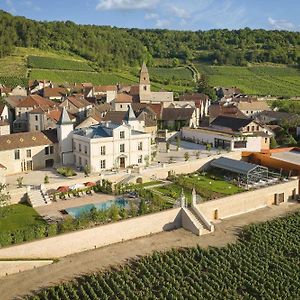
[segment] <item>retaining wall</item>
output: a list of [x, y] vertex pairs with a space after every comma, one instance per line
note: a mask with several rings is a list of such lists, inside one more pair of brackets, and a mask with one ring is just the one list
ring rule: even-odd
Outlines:
[[93, 249], [120, 242], [145, 236], [152, 234], [175, 229], [181, 227], [181, 223], [180, 208], [176, 208], [157, 213], [151, 214], [93, 228], [74, 232], [23, 244], [18, 245], [11, 247], [0, 249], [0, 259], [9, 259], [7, 258], [22, 259], [26, 258], [35, 259], [57, 258], [84, 251]]
[[275, 194], [279, 194], [283, 193], [285, 202], [293, 196], [293, 191], [296, 190], [296, 193], [299, 194], [299, 179], [295, 179], [283, 183], [252, 191], [245, 192], [222, 198], [206, 202], [196, 205], [200, 212], [204, 214], [209, 221], [220, 219], [228, 218], [232, 216], [238, 215], [271, 205], [275, 203]]

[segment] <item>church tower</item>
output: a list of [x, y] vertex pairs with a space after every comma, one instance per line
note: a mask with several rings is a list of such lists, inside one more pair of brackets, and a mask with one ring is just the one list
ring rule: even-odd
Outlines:
[[74, 127], [73, 123], [70, 118], [65, 107], [64, 106], [59, 120], [57, 124], [57, 134], [59, 145], [59, 152], [61, 160], [62, 165], [71, 165], [74, 163], [73, 146], [73, 133]]
[[147, 97], [148, 99], [151, 92], [151, 86], [149, 74], [148, 69], [144, 61], [141, 69], [140, 74], [139, 90], [140, 100], [147, 100]]

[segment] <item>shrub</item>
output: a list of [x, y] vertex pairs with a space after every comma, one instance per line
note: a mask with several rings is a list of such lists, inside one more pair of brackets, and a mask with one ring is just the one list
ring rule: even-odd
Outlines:
[[45, 175], [44, 180], [44, 184], [48, 184], [49, 182], [49, 176], [47, 175]]
[[25, 228], [27, 229], [23, 231], [24, 239], [24, 241], [31, 241], [35, 239], [35, 231], [34, 227], [27, 227], [29, 228]]
[[78, 175], [77, 174], [72, 168], [68, 167], [61, 167], [57, 169], [57, 172], [62, 175], [66, 177], [70, 177]]
[[46, 229], [46, 236], [49, 237], [56, 235], [58, 230], [57, 225], [58, 224], [49, 224]]
[[0, 246], [2, 247], [7, 246], [11, 244], [12, 244], [12, 237], [11, 233], [7, 232], [4, 232], [0, 234]]
[[12, 235], [13, 236], [12, 240], [13, 242], [11, 243], [16, 244], [23, 242], [24, 240], [24, 232], [20, 230], [17, 230], [13, 232]]

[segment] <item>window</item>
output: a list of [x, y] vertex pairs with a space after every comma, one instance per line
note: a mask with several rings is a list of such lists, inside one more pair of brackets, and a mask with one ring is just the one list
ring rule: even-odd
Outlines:
[[142, 142], [139, 142], [138, 145], [138, 150], [143, 150], [143, 146]]
[[141, 154], [138, 158], [138, 162], [139, 164], [143, 162], [143, 156]]
[[265, 138], [265, 143], [269, 142], [268, 141], [268, 138]]
[[247, 148], [247, 141], [235, 141], [234, 144], [234, 148], [236, 149], [243, 148]]
[[79, 145], [79, 152], [81, 152], [81, 144], [77, 144]]
[[87, 151], [87, 146], [85, 144], [84, 149], [84, 153], [87, 154], [88, 150]]
[[38, 115], [35, 115], [35, 120], [38, 121]]
[[38, 131], [39, 129], [38, 125], [35, 125], [35, 130]]
[[101, 169], [105, 169], [106, 167], [106, 161], [105, 160], [101, 160], [100, 163], [100, 165]]
[[73, 142], [73, 149], [76, 150], [76, 144], [77, 143]]
[[257, 126], [256, 130], [259, 131], [259, 126]]
[[45, 147], [45, 155], [49, 155], [54, 153], [54, 146], [47, 146], [49, 147]]
[[126, 132], [122, 131], [120, 133], [120, 139], [125, 139], [125, 133]]
[[100, 151], [101, 151], [101, 155], [106, 155], [106, 147], [105, 146], [101, 146]]
[[249, 133], [250, 129], [250, 126], [247, 126], [247, 130]]
[[120, 109], [121, 108], [124, 106], [120, 105]]
[[27, 158], [31, 158], [31, 150], [29, 148], [26, 152], [27, 156]]
[[252, 132], [255, 131], [255, 126], [252, 126]]
[[125, 152], [125, 144], [120, 144], [120, 152], [123, 153]]
[[15, 152], [15, 160], [19, 160], [20, 158], [20, 150], [16, 149]]
[[79, 166], [83, 165], [82, 164], [82, 160], [80, 156], [79, 158]]
[[88, 162], [89, 161], [85, 160], [85, 166], [88, 166]]
[[147, 86], [144, 86], [144, 90], [146, 91], [147, 90]]

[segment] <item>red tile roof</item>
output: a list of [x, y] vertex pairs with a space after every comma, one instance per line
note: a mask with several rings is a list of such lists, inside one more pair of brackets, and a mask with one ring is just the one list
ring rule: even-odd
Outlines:
[[37, 95], [31, 95], [27, 97], [19, 102], [16, 106], [17, 107], [35, 107], [48, 108], [52, 108], [56, 106], [57, 104], [54, 102]]

